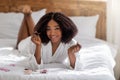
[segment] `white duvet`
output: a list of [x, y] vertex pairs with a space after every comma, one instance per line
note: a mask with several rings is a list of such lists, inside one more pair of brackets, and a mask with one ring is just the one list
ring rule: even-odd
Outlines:
[[[35, 71], [34, 71], [30, 74], [26, 74], [25, 75], [24, 70], [29, 61], [29, 58], [19, 54], [19, 51], [13, 49], [14, 46], [9, 46], [10, 48], [9, 50], [8, 45], [6, 47], [2, 44], [7, 43], [7, 42], [0, 40], [0, 80], [115, 80], [114, 76], [113, 69], [115, 65], [114, 58], [115, 50], [105, 42], [101, 40], [97, 39], [87, 39], [81, 38], [80, 41], [79, 41], [82, 46], [82, 48], [80, 51], [80, 55], [76, 56], [79, 57], [80, 63], [76, 65], [80, 65], [77, 70], [73, 70], [65, 69], [63, 65], [61, 64], [55, 63], [40, 65], [40, 68], [42, 65], [43, 69], [39, 69]], [[47, 72], [45, 73], [41, 73], [42, 70], [47, 70]]]

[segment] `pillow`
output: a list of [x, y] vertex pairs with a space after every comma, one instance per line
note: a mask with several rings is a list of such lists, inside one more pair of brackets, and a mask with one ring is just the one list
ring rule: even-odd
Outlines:
[[1, 18], [0, 25], [0, 38], [7, 39], [12, 38], [10, 39], [15, 38], [17, 37], [17, 35], [18, 31], [23, 18], [23, 17], [22, 13], [0, 13], [0, 20]]
[[42, 16], [46, 14], [46, 9], [41, 9], [43, 10], [37, 11], [32, 13], [32, 17], [35, 23], [36, 24]]
[[80, 51], [79, 50], [79, 54], [76, 55], [76, 60], [79, 62], [75, 64], [79, 66], [75, 69], [91, 69], [95, 68], [93, 69], [97, 68], [104, 67], [106, 68], [107, 66], [110, 70], [114, 68], [115, 64], [114, 57], [115, 59], [116, 51], [117, 51], [113, 45], [111, 45], [107, 42], [103, 40], [97, 38], [93, 39], [94, 38], [90, 39], [90, 38], [88, 39], [84, 38], [80, 38], [80, 43], [82, 47]]
[[[17, 37], [18, 32], [23, 19], [23, 14], [21, 13], [16, 13], [13, 12], [9, 13], [0, 13], [0, 20], [1, 18], [0, 25], [0, 38], [5, 39], [16, 39]], [[34, 20], [36, 24], [40, 18], [46, 13], [46, 9], [43, 9], [32, 13], [33, 20]]]
[[71, 16], [70, 19], [74, 22], [78, 29], [78, 33], [76, 37], [74, 38], [76, 39], [80, 38], [78, 37], [91, 38], [95, 38], [96, 34], [96, 26], [99, 16], [100, 15], [96, 15], [94, 16]]
[[14, 49], [16, 45], [16, 39], [0, 39], [0, 51], [3, 50], [9, 49], [10, 50]]

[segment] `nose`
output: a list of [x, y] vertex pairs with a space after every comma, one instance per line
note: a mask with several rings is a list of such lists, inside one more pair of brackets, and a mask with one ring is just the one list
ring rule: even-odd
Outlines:
[[55, 35], [55, 31], [53, 30], [51, 30], [50, 33], [51, 35]]

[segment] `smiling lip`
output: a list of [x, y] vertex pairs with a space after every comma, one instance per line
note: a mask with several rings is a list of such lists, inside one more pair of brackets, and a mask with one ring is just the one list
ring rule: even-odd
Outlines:
[[56, 38], [56, 36], [52, 36], [50, 37], [52, 40]]

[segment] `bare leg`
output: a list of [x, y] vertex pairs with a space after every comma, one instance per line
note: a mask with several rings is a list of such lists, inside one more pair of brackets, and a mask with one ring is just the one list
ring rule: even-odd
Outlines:
[[33, 34], [34, 30], [35, 24], [33, 20], [31, 15], [27, 15], [26, 20], [28, 28], [28, 32], [30, 36]]
[[[16, 47], [17, 50], [18, 46], [18, 45], [20, 41], [28, 37], [29, 35], [30, 37], [33, 33], [34, 27], [35, 25], [33, 20], [31, 16], [31, 13], [30, 8], [24, 7], [23, 14], [24, 12], [24, 17], [20, 28], [18, 34], [17, 42]], [[28, 11], [28, 9], [29, 9], [29, 10]]]

